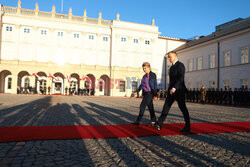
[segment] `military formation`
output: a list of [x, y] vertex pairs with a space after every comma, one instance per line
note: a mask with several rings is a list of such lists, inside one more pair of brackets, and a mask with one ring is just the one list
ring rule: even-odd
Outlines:
[[[217, 89], [211, 88], [207, 89], [203, 86], [201, 89], [195, 88], [197, 89], [189, 89], [186, 94], [186, 101], [189, 102], [194, 102], [206, 104], [206, 103], [211, 104], [222, 104], [226, 105], [245, 106], [250, 106], [250, 89], [244, 88], [236, 88], [233, 90], [230, 88], [221, 89]], [[158, 93], [158, 99], [162, 99], [166, 98], [167, 92], [167, 90], [159, 90]]]
[[[201, 89], [195, 88], [197, 89], [189, 89], [186, 94], [186, 101], [189, 102], [197, 102], [205, 104], [205, 103], [214, 104], [223, 104], [227, 105], [244, 106], [250, 106], [250, 89], [244, 88], [236, 88], [233, 90], [230, 88], [220, 89], [216, 88], [218, 89], [211, 88], [207, 89], [203, 86]], [[79, 88], [77, 89], [71, 88], [67, 88], [66, 86], [65, 91], [65, 95], [80, 95], [84, 96], [95, 95], [95, 93], [94, 89], [83, 89]], [[21, 88], [17, 90], [17, 94], [37, 94], [36, 90], [32, 87], [28, 87], [26, 88]], [[157, 94], [158, 99], [165, 99], [167, 94], [167, 90], [159, 90]], [[49, 86], [47, 92], [46, 88], [40, 90], [40, 94], [51, 94], [51, 89]], [[133, 96], [133, 93], [130, 95]]]
[[239, 106], [250, 106], [250, 89], [242, 88], [235, 88], [233, 91], [231, 88], [225, 89], [211, 89], [209, 88], [208, 90], [201, 88], [200, 90], [196, 89], [190, 90], [188, 91], [186, 97], [186, 101], [191, 102], [198, 102], [216, 104], [223, 104]]

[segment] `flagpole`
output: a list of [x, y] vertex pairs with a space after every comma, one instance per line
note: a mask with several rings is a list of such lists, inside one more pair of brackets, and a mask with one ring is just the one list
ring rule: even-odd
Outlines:
[[61, 14], [63, 14], [63, 0], [61, 2]]

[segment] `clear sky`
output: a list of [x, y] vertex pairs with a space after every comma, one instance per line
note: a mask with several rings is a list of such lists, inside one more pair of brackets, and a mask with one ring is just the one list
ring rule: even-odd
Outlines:
[[[120, 20], [125, 21], [146, 24], [151, 24], [151, 20], [155, 18], [155, 24], [158, 26], [162, 36], [181, 38], [186, 39], [196, 36], [207, 35], [215, 31], [215, 26], [232, 20], [238, 18], [245, 18], [250, 17], [250, 0], [63, 0], [63, 13], [67, 14], [70, 7], [73, 9], [73, 15], [82, 16], [85, 8], [87, 10], [87, 17], [98, 18], [98, 13], [102, 11], [102, 18], [106, 20], [115, 20], [118, 12], [120, 15]], [[61, 13], [61, 6], [62, 0], [21, 0], [22, 4], [22, 8], [31, 9], [35, 9], [35, 3], [38, 2], [40, 11], [51, 11], [53, 5], [55, 5], [57, 13]], [[6, 6], [17, 7], [17, 0], [0, 0], [0, 3]]]

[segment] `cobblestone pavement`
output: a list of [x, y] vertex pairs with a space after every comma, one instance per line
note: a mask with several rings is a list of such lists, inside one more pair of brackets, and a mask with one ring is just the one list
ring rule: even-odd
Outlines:
[[[176, 166], [250, 166], [250, 133], [221, 133], [219, 134], [205, 134], [199, 135], [195, 134], [175, 136], [155, 136], [132, 138], [98, 139], [70, 140], [51, 140], [20, 142], [16, 142], [0, 143], [0, 167], [5, 166], [70, 166]], [[14, 95], [0, 94], [0, 127], [15, 126], [34, 126], [77, 125], [127, 124], [136, 120], [141, 99], [135, 99], [104, 97], [59, 96], [19, 95]], [[250, 109], [246, 108], [241, 108], [187, 103], [192, 122], [239, 122], [250, 121]], [[175, 103], [171, 109], [168, 117], [164, 123], [176, 123], [183, 122], [183, 116], [176, 103]], [[154, 101], [157, 118], [159, 116], [164, 103], [164, 101]], [[146, 111], [142, 121], [145, 123], [149, 123], [149, 112]]]

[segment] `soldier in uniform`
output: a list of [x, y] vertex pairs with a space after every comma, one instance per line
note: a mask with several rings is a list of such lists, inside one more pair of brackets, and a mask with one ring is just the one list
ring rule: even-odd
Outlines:
[[195, 102], [195, 88], [193, 88], [192, 93], [192, 102]]
[[211, 90], [212, 89], [208, 88], [207, 95], [207, 102], [210, 103], [211, 101]]
[[51, 88], [49, 85], [48, 90], [48, 94], [50, 94]]
[[228, 101], [229, 105], [232, 105], [232, 99], [233, 93], [231, 88], [229, 88], [228, 93]]
[[199, 89], [197, 88], [195, 93], [196, 95], [195, 94], [196, 98], [196, 102], [199, 102], [200, 94]]
[[249, 108], [250, 106], [250, 87], [247, 92], [248, 96], [247, 94], [247, 100], [248, 104], [247, 104]]
[[219, 98], [220, 104], [223, 104], [224, 99], [225, 95], [224, 93], [225, 93], [221, 87], [219, 94]]
[[244, 88], [242, 94], [243, 99], [242, 97], [243, 102], [243, 106], [247, 106], [247, 102], [248, 104], [247, 99], [247, 90], [248, 90], [245, 86], [245, 90]]
[[205, 86], [202, 86], [200, 90], [200, 100], [204, 105], [206, 101], [206, 92], [207, 94]]
[[67, 95], [68, 91], [68, 87], [66, 87], [65, 90], [65, 95]]
[[20, 94], [20, 86], [17, 86], [17, 94]]
[[44, 88], [44, 95], [46, 95], [47, 89], [46, 85]]
[[215, 95], [215, 103], [218, 104], [219, 102], [219, 90], [220, 89], [216, 88]]
[[190, 92], [191, 94], [190, 90], [190, 88], [187, 92], [187, 93], [186, 97], [188, 102], [190, 101]]
[[228, 90], [226, 86], [225, 88], [224, 93], [224, 104], [228, 104], [229, 100], [229, 88]]
[[161, 95], [161, 91], [163, 90], [158, 90], [157, 93], [157, 99], [160, 99]]

